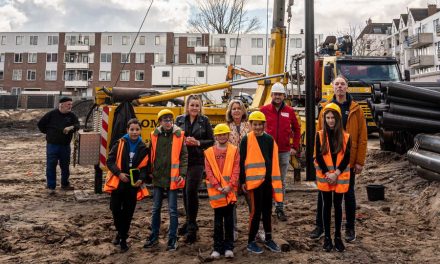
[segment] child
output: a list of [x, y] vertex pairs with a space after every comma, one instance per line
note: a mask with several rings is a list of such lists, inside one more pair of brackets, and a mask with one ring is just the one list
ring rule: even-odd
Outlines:
[[334, 246], [336, 250], [340, 252], [344, 251], [345, 247], [341, 239], [342, 207], [342, 201], [344, 193], [348, 192], [350, 176], [350, 138], [349, 134], [344, 132], [342, 125], [342, 118], [341, 111], [338, 105], [334, 103], [329, 103], [323, 110], [323, 129], [317, 132], [315, 147], [315, 162], [317, 182], [317, 186], [322, 196], [323, 202], [323, 218], [325, 234], [323, 249], [329, 253], [333, 248], [330, 231], [332, 199], [335, 209], [335, 233]]
[[216, 260], [223, 252], [226, 258], [234, 258], [233, 247], [233, 243], [234, 239], [233, 234], [233, 213], [234, 205], [237, 200], [236, 195], [239, 174], [240, 172], [240, 159], [237, 147], [229, 143], [230, 127], [225, 124], [220, 124], [215, 127], [214, 132], [216, 143], [213, 147], [208, 148], [205, 152], [205, 161], [206, 183], [211, 206], [214, 210], [214, 250], [210, 256]]
[[163, 193], [167, 191], [170, 221], [169, 232], [169, 238], [167, 246], [167, 251], [174, 251], [178, 248], [177, 239], [178, 218], [177, 205], [177, 190], [183, 188], [185, 184], [185, 178], [187, 170], [187, 150], [184, 144], [184, 133], [180, 128], [173, 124], [174, 115], [171, 110], [165, 109], [158, 113], [159, 126], [151, 133], [151, 153], [152, 175], [152, 183], [154, 187], [153, 196], [152, 223], [152, 232], [145, 244], [143, 248], [151, 248], [157, 246], [159, 242], [159, 233], [161, 220], [160, 217], [163, 197]]
[[278, 157], [278, 149], [277, 145], [272, 137], [263, 131], [266, 120], [265, 115], [259, 111], [255, 111], [250, 114], [249, 119], [252, 131], [243, 138], [240, 144], [240, 183], [244, 192], [249, 192], [249, 196], [251, 203], [250, 225], [249, 232], [247, 250], [253, 253], [260, 254], [264, 251], [256, 244], [255, 238], [258, 231], [261, 215], [263, 219], [263, 225], [265, 233], [265, 241], [264, 246], [273, 252], [281, 252], [280, 248], [272, 239], [271, 212], [272, 214], [272, 196], [277, 203], [283, 201], [282, 187]]
[[[126, 240], [137, 201], [148, 195], [147, 189], [141, 185], [146, 179], [148, 160], [148, 150], [146, 146], [142, 141], [140, 136], [141, 126], [139, 121], [135, 118], [129, 120], [127, 124], [127, 134], [117, 141], [112, 148], [107, 159], [107, 166], [109, 170], [103, 191], [111, 193], [110, 207], [112, 211], [114, 222], [117, 232], [116, 236], [113, 242], [114, 246], [119, 244], [122, 252], [129, 250]], [[134, 179], [134, 182], [130, 178], [130, 172], [134, 169], [139, 171], [139, 179]]]

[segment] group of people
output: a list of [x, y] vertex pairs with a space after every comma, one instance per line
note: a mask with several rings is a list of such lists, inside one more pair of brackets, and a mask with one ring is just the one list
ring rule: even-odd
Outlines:
[[[127, 124], [127, 133], [112, 146], [107, 161], [108, 172], [104, 189], [111, 194], [110, 206], [113, 216], [116, 233], [113, 243], [125, 251], [129, 249], [127, 242], [130, 225], [137, 201], [150, 194], [144, 183], [151, 179], [153, 200], [151, 232], [143, 248], [155, 248], [159, 243], [162, 201], [166, 195], [168, 201], [169, 223], [167, 250], [172, 251], [178, 249], [177, 236], [184, 236], [186, 243], [194, 243], [197, 239], [198, 191], [204, 175], [210, 204], [214, 211], [213, 259], [223, 255], [227, 258], [233, 258], [234, 243], [238, 236], [236, 203], [239, 194], [243, 194], [249, 207], [249, 225], [247, 250], [260, 255], [264, 250], [257, 243], [257, 234], [263, 232], [263, 246], [274, 252], [281, 252], [280, 248], [272, 238], [272, 227], [271, 218], [273, 205], [279, 221], [287, 221], [284, 205], [286, 189], [286, 177], [290, 159], [299, 153], [300, 127], [293, 108], [284, 103], [286, 93], [282, 83], [275, 83], [271, 90], [272, 103], [264, 106], [258, 111], [252, 112], [249, 116], [243, 103], [234, 99], [228, 105], [225, 124], [219, 124], [213, 129], [207, 117], [202, 114], [202, 99], [197, 95], [189, 95], [185, 103], [185, 114], [176, 117], [170, 109], [162, 109], [157, 116], [159, 126], [151, 133], [150, 147], [147, 147], [140, 135], [142, 127], [138, 119], [130, 119]], [[317, 206], [316, 228], [311, 234], [311, 238], [319, 238], [325, 233], [324, 250], [329, 251], [334, 248], [338, 251], [344, 251], [344, 245], [341, 238], [342, 201], [344, 197], [347, 211], [346, 242], [355, 240], [354, 223], [356, 206], [354, 192], [354, 176], [360, 173], [365, 160], [367, 137], [365, 120], [361, 109], [347, 92], [347, 81], [341, 75], [333, 80], [335, 95], [333, 100], [322, 104], [316, 135], [315, 164], [319, 192]], [[186, 214], [186, 222], [178, 229], [177, 195], [179, 189], [183, 189], [183, 202]], [[331, 212], [332, 203], [335, 207], [335, 236], [333, 245], [330, 232]], [[48, 189], [53, 188], [52, 166], [48, 166]], [[62, 186], [66, 186], [66, 176], [63, 178]], [[259, 231], [261, 219], [264, 231]], [[67, 134], [78, 128], [74, 125]]]

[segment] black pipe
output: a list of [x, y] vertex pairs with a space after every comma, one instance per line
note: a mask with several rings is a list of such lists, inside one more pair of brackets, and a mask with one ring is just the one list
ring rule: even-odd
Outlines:
[[405, 82], [400, 82], [407, 85], [417, 86], [415, 87], [431, 87], [440, 88], [440, 83], [438, 82], [409, 82], [403, 81]]
[[424, 101], [419, 100], [415, 99], [392, 96], [385, 94], [385, 99], [386, 103], [391, 103], [391, 102], [404, 104], [405, 105], [420, 106], [425, 107], [440, 108], [440, 107], [439, 103], [435, 103]]
[[388, 112], [396, 114], [410, 116], [426, 118], [438, 119], [439, 116], [440, 118], [440, 109], [422, 108], [424, 107], [416, 106], [417, 107], [395, 103], [391, 102], [389, 105], [389, 109]]
[[430, 102], [437, 103], [440, 101], [440, 91], [428, 90], [430, 89], [403, 84], [402, 83], [390, 82], [388, 85], [387, 94], [392, 96], [396, 96], [408, 98], [418, 98], [422, 100], [425, 100]]
[[383, 112], [383, 118], [382, 122], [384, 128], [391, 129], [396, 129], [416, 131], [433, 132], [440, 132], [440, 120], [427, 119], [418, 117], [413, 117], [401, 115], [398, 115], [386, 112]]
[[417, 172], [418, 176], [427, 180], [434, 181], [440, 181], [440, 174], [430, 170], [423, 168], [419, 166], [417, 166]]
[[315, 74], [314, 69], [314, 57], [315, 59], [314, 50], [315, 46], [314, 39], [314, 1], [305, 0], [305, 72], [307, 77], [305, 81], [306, 93], [306, 181], [313, 181], [316, 179], [313, 156], [315, 139], [315, 87], [314, 78]]
[[418, 142], [420, 148], [422, 149], [431, 151], [436, 153], [440, 153], [440, 136], [433, 135], [427, 134], [419, 134], [415, 136], [414, 141], [415, 145]]
[[417, 152], [410, 149], [407, 153], [408, 160], [412, 163], [420, 166], [424, 168], [429, 168], [429, 170], [439, 173], [440, 173], [440, 154], [427, 151], [419, 149]]

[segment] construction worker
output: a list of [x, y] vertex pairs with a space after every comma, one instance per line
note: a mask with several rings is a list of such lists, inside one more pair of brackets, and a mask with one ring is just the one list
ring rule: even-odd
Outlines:
[[323, 110], [322, 129], [317, 132], [315, 146], [315, 163], [317, 182], [317, 186], [320, 191], [323, 203], [323, 218], [325, 233], [325, 237], [323, 249], [329, 253], [333, 248], [330, 231], [331, 215], [332, 204], [334, 204], [335, 212], [335, 225], [334, 248], [341, 253], [345, 248], [341, 238], [342, 210], [342, 205], [343, 195], [347, 192], [349, 188], [350, 168], [349, 164], [350, 158], [350, 148], [351, 146], [349, 134], [344, 132], [342, 125], [342, 116], [341, 111], [338, 105], [334, 103], [326, 104]]
[[[354, 101], [350, 94], [347, 91], [348, 87], [348, 83], [345, 77], [340, 75], [333, 80], [332, 84], [334, 91], [334, 98], [329, 102], [325, 102], [321, 104], [322, 110], [328, 103], [335, 103], [340, 107], [342, 116], [342, 122], [344, 130], [349, 133], [351, 138], [350, 159], [350, 182], [348, 191], [344, 195], [346, 215], [346, 221], [345, 238], [346, 242], [351, 242], [356, 239], [355, 226], [355, 216], [356, 204], [354, 187], [355, 183], [355, 175], [361, 173], [365, 162], [367, 147], [367, 132], [366, 121], [362, 110], [358, 103]], [[320, 193], [318, 197], [316, 221], [316, 228], [310, 233], [310, 238], [314, 239], [318, 239], [323, 235], [322, 208], [322, 197]], [[323, 117], [322, 113], [320, 113], [317, 127], [317, 131], [321, 130]]]
[[[281, 172], [281, 179], [283, 188], [283, 197], [285, 197], [286, 191], [286, 177], [291, 157], [297, 154], [299, 149], [300, 133], [300, 127], [294, 109], [284, 103], [285, 95], [286, 95], [284, 85], [278, 81], [272, 87], [271, 93], [272, 103], [261, 107], [261, 111], [266, 116], [267, 122], [265, 131], [275, 139], [279, 149], [279, 165]], [[284, 210], [284, 202], [282, 201], [276, 203], [276, 210], [275, 210], [277, 217], [280, 221], [286, 221], [287, 219]], [[291, 145], [291, 138], [293, 142]]]
[[186, 216], [186, 222], [179, 231], [179, 235], [185, 235], [185, 242], [190, 244], [195, 242], [197, 239], [197, 229], [198, 231], [197, 219], [199, 204], [198, 192], [203, 175], [205, 165], [204, 162], [204, 150], [213, 145], [214, 140], [212, 127], [207, 116], [202, 114], [202, 101], [199, 95], [193, 95], [189, 95], [185, 103], [185, 114], [181, 115], [176, 118], [176, 125], [180, 127], [185, 133], [185, 144], [188, 150], [188, 154], [189, 158], [188, 163], [187, 181], [183, 193], [183, 197]]
[[234, 258], [233, 247], [234, 238], [233, 235], [233, 214], [234, 206], [237, 200], [236, 193], [238, 186], [238, 179], [240, 172], [240, 160], [238, 148], [228, 142], [231, 130], [227, 124], [219, 124], [214, 128], [215, 145], [205, 150], [205, 160], [206, 182], [211, 207], [214, 209], [214, 249], [210, 256], [215, 259], [219, 258], [222, 253], [227, 258]]
[[47, 146], [46, 147], [46, 173], [47, 187], [49, 195], [55, 194], [56, 182], [56, 169], [58, 163], [61, 170], [61, 189], [66, 190], [74, 190], [69, 181], [70, 172], [69, 168], [71, 151], [70, 144], [75, 131], [79, 130], [80, 126], [77, 116], [71, 112], [72, 108], [72, 98], [68, 97], [61, 97], [59, 101], [58, 108], [50, 111], [44, 115], [38, 123], [39, 130], [46, 135]]
[[140, 200], [149, 194], [145, 186], [140, 187], [146, 180], [149, 163], [148, 150], [146, 146], [142, 141], [141, 135], [141, 127], [140, 122], [134, 118], [128, 121], [127, 126], [127, 133], [114, 144], [110, 152], [106, 163], [109, 170], [106, 178], [106, 182], [104, 188], [105, 192], [111, 193], [110, 207], [112, 212], [114, 223], [117, 233], [113, 243], [115, 245], [120, 245], [121, 251], [124, 252], [128, 250], [127, 240], [130, 227], [137, 200]]
[[265, 233], [265, 239], [264, 246], [274, 252], [281, 252], [279, 246], [273, 241], [272, 236], [271, 216], [272, 210], [272, 197], [277, 202], [281, 202], [283, 198], [282, 186], [278, 158], [278, 147], [272, 136], [264, 132], [264, 128], [266, 121], [265, 115], [259, 111], [254, 111], [249, 116], [249, 121], [252, 131], [243, 138], [240, 144], [240, 182], [243, 192], [249, 193], [251, 204], [250, 223], [247, 250], [253, 253], [260, 254], [264, 251], [256, 244], [256, 237], [259, 227], [261, 216]]
[[158, 245], [159, 241], [159, 234], [161, 221], [160, 217], [164, 192], [167, 192], [168, 201], [169, 219], [170, 219], [167, 248], [168, 251], [174, 251], [178, 248], [177, 239], [178, 218], [177, 201], [178, 189], [182, 189], [185, 184], [185, 178], [187, 171], [187, 163], [188, 155], [186, 147], [184, 143], [184, 132], [178, 126], [174, 125], [174, 113], [168, 109], [163, 109], [158, 113], [157, 117], [159, 125], [151, 134], [151, 155], [152, 172], [153, 198], [152, 221], [151, 225], [152, 231], [143, 248], [152, 248]]

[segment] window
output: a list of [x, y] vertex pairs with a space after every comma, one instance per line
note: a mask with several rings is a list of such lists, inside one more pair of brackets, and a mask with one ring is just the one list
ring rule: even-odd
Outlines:
[[27, 70], [27, 80], [31, 81], [35, 81], [36, 79], [36, 70]]
[[13, 71], [12, 80], [21, 80], [22, 78], [22, 70], [14, 69]]
[[48, 45], [58, 45], [59, 43], [59, 37], [57, 36], [48, 36]]
[[128, 70], [124, 70], [121, 72], [120, 79], [122, 81], [129, 81], [130, 73], [130, 71]]
[[23, 40], [24, 36], [16, 36], [16, 45], [22, 45], [23, 44]]
[[231, 38], [230, 41], [230, 47], [233, 48], [237, 48], [235, 47], [240, 48], [241, 46], [241, 38]]
[[144, 81], [144, 71], [142, 70], [136, 70], [135, 73], [135, 81]]
[[128, 53], [121, 53], [121, 63], [126, 63], [124, 62], [129, 63], [130, 63], [130, 57]]
[[87, 57], [88, 59], [88, 63], [94, 63], [94, 53], [92, 52], [90, 53], [89, 53]]
[[188, 37], [187, 40], [187, 47], [192, 47], [201, 46], [202, 44], [202, 38], [200, 37]]
[[196, 62], [196, 55], [194, 54], [187, 54], [187, 64], [195, 64]]
[[170, 77], [170, 72], [168, 71], [162, 71], [162, 77]]
[[122, 45], [127, 45], [131, 44], [129, 43], [130, 41], [130, 37], [128, 36], [122, 36]]
[[160, 45], [160, 36], [155, 36], [155, 45]]
[[111, 72], [109, 71], [100, 71], [99, 77], [99, 81], [110, 81], [111, 79]]
[[110, 53], [101, 53], [101, 57], [100, 62], [103, 63], [111, 63], [112, 59], [112, 54]]
[[47, 70], [45, 73], [45, 80], [53, 81], [57, 80], [57, 71], [53, 70]]
[[225, 61], [225, 55], [213, 55], [209, 58], [211, 59], [210, 63], [213, 64], [223, 64], [227, 63]]
[[155, 53], [154, 56], [154, 63], [157, 64], [164, 64], [165, 62], [165, 54], [163, 53]]
[[204, 71], [197, 71], [197, 77], [202, 78], [204, 77]]
[[3, 80], [4, 78], [4, 71], [2, 70], [0, 70], [0, 80]]
[[6, 36], [1, 36], [1, 45], [6, 45]]
[[[236, 56], [232, 55], [230, 57], [230, 64], [234, 64], [234, 61], [235, 63], [235, 65], [241, 65], [241, 56], [239, 55]], [[234, 60], [235, 58], [235, 61]]]
[[178, 54], [174, 54], [173, 56], [173, 60], [174, 64], [178, 64], [179, 62], [179, 55]]
[[37, 53], [28, 53], [28, 63], [37, 63]]
[[107, 36], [107, 45], [112, 45], [112, 36]]
[[252, 38], [251, 40], [251, 44], [252, 48], [262, 48], [263, 46], [263, 39], [261, 38]]
[[30, 45], [38, 45], [38, 36], [30, 36]]
[[11, 90], [11, 94], [14, 95], [20, 95], [21, 93], [21, 88], [19, 87], [12, 87]]
[[47, 62], [57, 62], [57, 58], [58, 54], [56, 53], [48, 53], [47, 56]]
[[179, 39], [180, 38], [176, 37], [174, 39], [174, 46], [179, 46]]
[[138, 63], [145, 63], [145, 53], [136, 53], [135, 56], [135, 62]]
[[139, 45], [145, 45], [145, 36], [140, 36], [139, 39]]
[[263, 56], [259, 55], [255, 55], [253, 56], [252, 57], [252, 65], [262, 65], [263, 63]]
[[14, 56], [14, 63], [22, 63], [23, 61], [23, 57], [22, 53], [15, 53]]
[[224, 38], [218, 38], [214, 39], [214, 46], [217, 47], [225, 47], [226, 45], [226, 39]]
[[5, 60], [5, 53], [1, 53], [0, 56], [0, 62], [4, 62]]
[[300, 38], [291, 38], [290, 41], [290, 48], [302, 48], [302, 39]]

